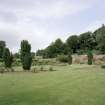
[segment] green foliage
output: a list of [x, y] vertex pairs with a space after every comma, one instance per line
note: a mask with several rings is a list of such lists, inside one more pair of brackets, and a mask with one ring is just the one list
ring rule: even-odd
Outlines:
[[97, 48], [100, 52], [101, 51], [102, 54], [105, 54], [105, 26], [103, 24], [102, 27], [98, 29], [94, 32], [94, 34], [96, 38], [97, 44], [98, 42]]
[[43, 56], [43, 58], [53, 58], [57, 57], [57, 55], [64, 53], [64, 46], [65, 48], [64, 44], [61, 39], [57, 39], [55, 42], [51, 43], [48, 47], [43, 50], [38, 50], [36, 53], [36, 55], [41, 56]]
[[[60, 39], [58, 39], [54, 42], [52, 43], [46, 48], [37, 52], [41, 53], [39, 54], [43, 56], [43, 58], [55, 58], [59, 55], [65, 55], [67, 56], [69, 52], [74, 53], [72, 54], [77, 53], [79, 55], [86, 54], [88, 49], [91, 49], [95, 51], [93, 52], [97, 52], [100, 53], [100, 52], [104, 54], [105, 52], [105, 28], [104, 24], [103, 26], [94, 32], [95, 33], [90, 32], [86, 32], [79, 35], [80, 36], [73, 35], [68, 38], [64, 44]], [[65, 63], [67, 60], [65, 61], [64, 59]], [[92, 63], [91, 61], [90, 65]], [[63, 58], [62, 56], [61, 58]]]
[[67, 63], [68, 61], [68, 56], [66, 55], [58, 55], [57, 60], [58, 61], [63, 63]]
[[92, 65], [93, 59], [93, 54], [92, 50], [89, 49], [87, 54], [88, 58], [88, 65]]
[[66, 42], [68, 46], [70, 52], [72, 50], [73, 53], [76, 53], [79, 46], [77, 45], [79, 45], [79, 41], [78, 36], [74, 35], [70, 36], [66, 41]]
[[82, 34], [79, 36], [79, 39], [80, 49], [85, 51], [89, 48], [93, 48], [92, 49], [96, 46], [96, 42], [94, 37], [93, 36], [91, 32], [86, 32]]
[[25, 54], [23, 61], [23, 69], [26, 70], [30, 70], [32, 62], [32, 58], [30, 53], [26, 53], [28, 54]]
[[49, 71], [54, 71], [53, 67], [49, 67]]
[[71, 64], [72, 64], [72, 56], [70, 52], [68, 55], [68, 63]]
[[28, 42], [27, 40], [23, 40], [21, 43], [21, 52], [20, 50], [21, 55], [21, 59], [24, 71], [25, 70], [30, 70], [32, 62], [31, 50], [31, 46]]
[[105, 69], [105, 65], [102, 65], [101, 68]]
[[7, 48], [4, 49], [3, 57], [4, 63], [6, 68], [11, 68], [13, 61], [13, 56], [11, 52], [10, 54], [10, 50]]
[[0, 41], [0, 58], [3, 58], [3, 53], [5, 46], [6, 46], [5, 41]]

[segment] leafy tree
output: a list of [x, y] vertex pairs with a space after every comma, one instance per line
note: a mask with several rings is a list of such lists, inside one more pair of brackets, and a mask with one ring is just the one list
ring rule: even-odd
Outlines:
[[23, 40], [21, 43], [21, 52], [20, 50], [21, 54], [21, 59], [24, 71], [25, 70], [30, 70], [32, 62], [31, 50], [31, 46], [27, 40]]
[[79, 46], [77, 45], [79, 45], [79, 41], [78, 36], [74, 35], [70, 36], [66, 41], [66, 43], [68, 46], [69, 51], [73, 50], [71, 51], [74, 53], [76, 53]]
[[97, 49], [103, 53], [104, 55], [105, 53], [105, 26], [103, 24], [102, 27], [98, 29], [94, 32], [94, 34], [96, 37], [97, 45]]
[[88, 58], [88, 65], [92, 65], [93, 58], [93, 54], [92, 50], [89, 49], [87, 54]]
[[0, 56], [1, 60], [3, 57], [3, 53], [4, 49], [6, 46], [5, 41], [0, 41]]
[[63, 52], [63, 43], [61, 39], [59, 37], [55, 42], [54, 44], [56, 52], [56, 55], [64, 53]]
[[7, 48], [4, 49], [3, 57], [4, 63], [6, 68], [11, 68], [13, 61], [13, 56], [11, 52], [10, 54], [10, 50]]
[[39, 52], [39, 55], [43, 55], [44, 58], [53, 58], [58, 56], [56, 55], [59, 55], [63, 53], [64, 51], [64, 45], [63, 47], [64, 44], [61, 39], [57, 39], [55, 42], [51, 43], [48, 47], [43, 50], [38, 50], [37, 52], [37, 56]]
[[79, 41], [80, 49], [84, 51], [84, 52], [89, 48], [93, 49], [96, 45], [96, 41], [95, 38], [91, 32], [85, 32], [87, 33], [80, 34], [79, 39]]

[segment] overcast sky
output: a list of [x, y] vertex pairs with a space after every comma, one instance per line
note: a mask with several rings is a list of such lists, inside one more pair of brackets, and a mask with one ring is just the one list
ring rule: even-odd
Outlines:
[[93, 31], [100, 26], [105, 23], [105, 0], [0, 0], [0, 40], [5, 40], [7, 44], [7, 46], [14, 52], [19, 50], [21, 40], [26, 39], [28, 39], [32, 45], [32, 51], [36, 51], [39, 48], [44, 48], [58, 37], [64, 40], [69, 36], [74, 34], [78, 34], [82, 32], [89, 31]]

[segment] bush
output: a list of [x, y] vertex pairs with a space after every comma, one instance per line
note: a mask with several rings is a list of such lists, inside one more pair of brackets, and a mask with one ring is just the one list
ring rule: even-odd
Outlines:
[[54, 71], [53, 68], [54, 67], [49, 67], [49, 71]]
[[87, 57], [88, 55], [88, 65], [92, 65], [93, 59], [93, 54], [91, 50], [88, 50]]
[[13, 66], [21, 66], [21, 60], [19, 59], [14, 59]]
[[64, 55], [59, 55], [57, 58], [58, 61], [63, 63], [67, 63], [68, 61], [68, 56]]
[[102, 65], [101, 68], [105, 69], [105, 65]]

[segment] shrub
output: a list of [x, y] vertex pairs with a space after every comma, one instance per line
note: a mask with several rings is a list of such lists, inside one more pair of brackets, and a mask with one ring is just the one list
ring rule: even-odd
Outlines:
[[59, 55], [57, 58], [58, 61], [60, 62], [67, 63], [68, 61], [68, 56], [64, 55]]
[[49, 71], [54, 71], [53, 68], [54, 67], [49, 67]]
[[92, 65], [93, 59], [93, 54], [91, 50], [88, 50], [87, 57], [88, 55], [88, 65]]
[[105, 65], [102, 65], [101, 68], [105, 69]]

